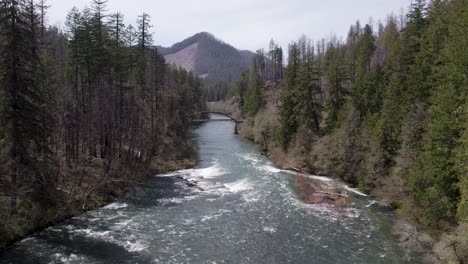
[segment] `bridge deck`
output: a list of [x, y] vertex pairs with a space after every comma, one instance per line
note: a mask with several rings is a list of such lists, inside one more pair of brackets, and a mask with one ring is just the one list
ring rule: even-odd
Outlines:
[[240, 121], [232, 119], [196, 119], [191, 121], [195, 123], [208, 122], [234, 122], [241, 123], [244, 121]]
[[231, 119], [195, 119], [197, 120], [192, 120], [192, 122], [213, 122], [211, 121], [220, 122], [232, 122], [235, 120]]

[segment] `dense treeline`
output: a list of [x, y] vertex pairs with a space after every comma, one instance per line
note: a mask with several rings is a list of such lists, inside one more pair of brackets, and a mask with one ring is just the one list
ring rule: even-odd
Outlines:
[[[245, 123], [241, 133], [253, 139], [268, 149], [272, 158], [285, 165], [296, 166], [314, 173], [339, 177], [374, 195], [381, 197], [398, 208], [401, 215], [416, 223], [431, 235], [422, 240], [436, 251], [443, 262], [453, 261], [463, 263], [468, 262], [468, 217], [468, 163], [467, 133], [468, 59], [468, 4], [463, 0], [440, 1], [435, 0], [428, 4], [422, 0], [418, 0], [413, 3], [407, 16], [398, 18], [390, 16], [386, 24], [360, 26], [359, 22], [352, 26], [345, 42], [334, 38], [328, 41], [319, 41], [316, 45], [304, 37], [290, 45], [286, 72], [279, 89], [280, 99], [279, 109], [272, 107], [275, 91], [261, 88], [261, 95], [257, 96], [264, 107], [256, 115], [247, 104], [243, 106], [244, 114], [256, 117]], [[256, 87], [245, 83], [245, 73], [238, 83], [238, 95], [258, 93]]]
[[125, 26], [122, 13], [109, 14], [106, 9], [106, 0], [93, 0], [90, 8], [80, 10], [73, 8], [67, 16], [66, 32], [46, 25], [46, 1], [18, 0], [3, 0], [0, 6], [0, 210], [0, 246], [35, 229], [92, 207], [97, 206], [139, 178], [139, 173], [168, 161], [182, 160], [192, 154], [187, 139], [191, 113], [200, 108], [202, 82], [191, 74], [168, 67], [157, 49], [153, 47], [150, 18], [146, 13], [140, 16], [136, 26]]
[[249, 70], [242, 72], [238, 80], [226, 90], [224, 88], [221, 92], [214, 87], [212, 94], [218, 94], [225, 96], [218, 99], [221, 101], [233, 97], [237, 97], [240, 106], [248, 116], [254, 116], [264, 104], [263, 87], [266, 81], [275, 83], [279, 83], [284, 78], [283, 52], [280, 46], [272, 40], [270, 42], [269, 52], [266, 52], [262, 49], [258, 50], [252, 60], [251, 66]]
[[230, 90], [230, 85], [228, 82], [224, 81], [218, 81], [213, 84], [205, 86], [202, 93], [202, 101], [209, 102], [215, 102], [224, 100], [228, 95]]

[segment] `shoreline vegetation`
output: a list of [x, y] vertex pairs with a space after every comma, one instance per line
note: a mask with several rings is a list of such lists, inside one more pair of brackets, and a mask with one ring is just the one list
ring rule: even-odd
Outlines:
[[[281, 46], [271, 40], [268, 51], [259, 50], [253, 58], [251, 68], [237, 76], [229, 76], [229, 81], [209, 85], [187, 70], [169, 65], [154, 44], [150, 15], [143, 13], [133, 25], [126, 25], [122, 12], [109, 13], [106, 0], [91, 0], [89, 8], [70, 9], [63, 29], [47, 24], [47, 1], [3, 0], [0, 9], [0, 251], [25, 236], [68, 218], [102, 206], [139, 185], [149, 175], [190, 168], [197, 164], [197, 149], [190, 140], [191, 120], [203, 111], [227, 112], [244, 123], [239, 125], [239, 135], [252, 141], [279, 167], [298, 171], [295, 182], [299, 195], [308, 203], [329, 203], [345, 209], [351, 202], [342, 189], [312, 180], [306, 175], [326, 175], [357, 188], [393, 208], [399, 217], [393, 230], [400, 235], [403, 245], [417, 252], [429, 251], [425, 263], [468, 263], [468, 5], [466, 0], [413, 0], [407, 14], [399, 16], [391, 15], [385, 21], [363, 25], [358, 21], [352, 25], [346, 38], [332, 37], [315, 41], [303, 36], [289, 45], [286, 57]], [[204, 33], [202, 37], [215, 41], [213, 37]], [[186, 181], [189, 186], [196, 187], [196, 182]], [[223, 101], [203, 103], [210, 99]]]
[[[16, 243], [21, 241], [27, 237], [32, 235], [54, 225], [59, 224], [71, 218], [96, 209], [102, 208], [114, 202], [118, 198], [132, 191], [148, 179], [156, 175], [194, 168], [198, 161], [198, 157], [196, 147], [187, 143], [186, 148], [192, 148], [191, 153], [185, 153], [178, 155], [179, 159], [156, 159], [152, 161], [148, 168], [134, 168], [135, 170], [130, 172], [126, 175], [120, 175], [118, 180], [105, 181], [94, 184], [101, 191], [96, 191], [83, 201], [83, 206], [74, 208], [65, 208], [71, 211], [67, 214], [56, 216], [54, 220], [35, 227], [19, 234], [13, 239], [5, 242], [0, 249], [0, 253], [8, 249]], [[189, 181], [187, 184], [191, 186]]]
[[190, 142], [191, 114], [201, 110], [202, 80], [186, 70], [167, 65], [164, 58], [154, 46], [149, 14], [143, 13], [133, 25], [126, 25], [122, 12], [110, 13], [105, 1], [90, 1], [90, 6], [83, 9], [72, 8], [68, 15], [63, 29], [47, 24], [47, 1], [7, 0], [0, 4], [0, 222], [0, 249], [33, 232], [70, 217], [101, 206], [142, 182], [149, 172], [164, 172], [195, 165], [195, 148]]
[[[398, 218], [392, 229], [393, 233], [399, 237], [402, 246], [405, 250], [424, 255], [424, 259], [425, 263], [439, 264], [446, 263], [447, 255], [453, 259], [462, 259], [457, 254], [452, 235], [448, 234], [443, 234], [441, 238], [436, 238], [432, 236], [411, 217], [408, 217], [407, 213], [402, 213], [397, 204], [398, 200], [390, 193], [384, 193], [383, 191], [379, 193], [371, 193], [370, 196], [376, 199], [380, 205], [390, 208], [395, 211]], [[307, 172], [305, 167], [300, 169], [290, 166], [289, 162], [294, 162], [295, 158], [288, 157], [287, 154], [278, 149], [269, 150], [268, 148], [263, 148], [262, 145], [253, 138], [249, 131], [248, 125], [241, 125], [240, 131], [239, 135], [257, 144], [276, 166], [281, 169], [295, 171], [295, 186], [303, 202], [310, 204], [326, 204], [333, 211], [339, 213], [352, 206], [352, 199], [348, 192], [344, 191], [339, 184], [329, 192], [330, 186], [321, 184], [319, 180], [310, 179], [307, 175], [316, 175], [311, 171]], [[335, 176], [329, 179], [342, 180]], [[344, 185], [351, 183], [344, 181]], [[450, 263], [458, 263], [456, 262], [447, 262]], [[462, 231], [466, 233], [468, 230]]]
[[[339, 39], [335, 37], [315, 41], [303, 36], [289, 45], [287, 63], [283, 62], [283, 51], [272, 39], [269, 50], [259, 50], [253, 60], [251, 70], [243, 73], [238, 81], [227, 90], [224, 101], [206, 104], [208, 108], [225, 109], [242, 114], [244, 121], [239, 128], [240, 135], [255, 142], [280, 168], [293, 167], [312, 175], [324, 175], [341, 180], [391, 206], [401, 219], [394, 230], [401, 235], [403, 244], [412, 245], [414, 250], [427, 248], [431, 251], [425, 259], [426, 263], [468, 263], [468, 149], [466, 144], [468, 133], [468, 48], [467, 44], [468, 6], [464, 0], [435, 1], [414, 0], [405, 16], [398, 17], [390, 15], [385, 22], [363, 25], [358, 21], [351, 26], [347, 38]], [[302, 194], [306, 199], [315, 200], [308, 194]]]

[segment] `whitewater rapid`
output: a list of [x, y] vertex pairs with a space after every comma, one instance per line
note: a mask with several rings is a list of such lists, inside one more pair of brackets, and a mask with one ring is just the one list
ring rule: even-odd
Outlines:
[[[234, 124], [227, 122], [204, 123], [193, 130], [193, 137], [199, 148], [200, 163], [193, 169], [152, 176], [145, 184], [103, 208], [89, 212], [37, 233], [16, 244], [0, 257], [0, 263], [186, 263], [322, 263], [326, 264], [373, 263], [418, 263], [419, 258], [408, 253], [400, 245], [397, 237], [392, 234], [392, 226], [395, 220], [394, 214], [357, 190], [346, 187], [353, 196], [353, 207], [339, 213], [328, 205], [312, 205], [304, 203], [299, 197], [294, 186], [295, 172], [277, 169], [268, 158], [261, 155], [256, 146], [232, 134]], [[309, 175], [314, 179], [330, 184], [335, 184], [331, 178]]]

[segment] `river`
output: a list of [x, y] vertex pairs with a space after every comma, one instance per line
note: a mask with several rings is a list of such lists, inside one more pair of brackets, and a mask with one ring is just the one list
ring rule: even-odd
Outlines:
[[[417, 258], [406, 253], [399, 245], [398, 238], [392, 234], [391, 228], [395, 220], [394, 213], [367, 197], [354, 194], [354, 207], [343, 213], [334, 212], [325, 206], [307, 205], [300, 200], [294, 188], [294, 175], [290, 172], [277, 169], [266, 156], [262, 156], [255, 145], [233, 134], [234, 124], [230, 122], [208, 122], [193, 128], [193, 136], [199, 145], [200, 163], [195, 169], [154, 176], [142, 186], [107, 206], [87, 213], [41, 231], [17, 243], [0, 257], [0, 263], [212, 263], [373, 263], [419, 263]], [[196, 180], [198, 187], [188, 185], [186, 180]]]

